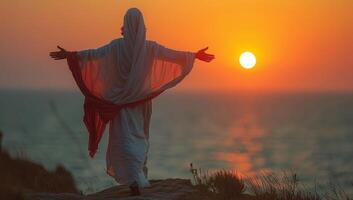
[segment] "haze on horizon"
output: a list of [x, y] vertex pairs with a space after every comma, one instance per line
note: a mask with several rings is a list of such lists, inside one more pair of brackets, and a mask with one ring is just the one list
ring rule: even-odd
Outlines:
[[[55, 49], [57, 44], [69, 50], [80, 50], [99, 47], [120, 36], [120, 29], [125, 11], [131, 7], [137, 7], [143, 12], [147, 28], [147, 39], [154, 40], [170, 48], [188, 51], [195, 51], [209, 45], [209, 51], [216, 55], [216, 59], [208, 65], [197, 61], [193, 70], [178, 88], [178, 90], [237, 90], [290, 91], [307, 90], [312, 91], [353, 90], [353, 13], [353, 0], [301, 0], [295, 1], [267, 0], [226, 0], [222, 1], [204, 0], [186, 1], [188, 0], [170, 1], [161, 0], [147, 1], [141, 0], [127, 1], [108, 0], [104, 1], [82, 0], [72, 1], [66, 0], [58, 1], [36, 0], [31, 1], [19, 0], [1, 0], [0, 22], [2, 26], [0, 33], [0, 88], [41, 89], [53, 89], [76, 90], [77, 88], [65, 61], [53, 61], [48, 54]], [[238, 62], [239, 55], [245, 51], [252, 51], [258, 57], [255, 68], [248, 70], [242, 69]]]

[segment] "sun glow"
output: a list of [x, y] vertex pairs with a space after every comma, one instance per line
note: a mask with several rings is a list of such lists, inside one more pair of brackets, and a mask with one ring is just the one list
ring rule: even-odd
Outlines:
[[242, 67], [248, 69], [250, 69], [254, 67], [256, 63], [256, 59], [255, 55], [251, 52], [247, 52], [249, 51], [242, 53], [239, 59], [239, 61]]

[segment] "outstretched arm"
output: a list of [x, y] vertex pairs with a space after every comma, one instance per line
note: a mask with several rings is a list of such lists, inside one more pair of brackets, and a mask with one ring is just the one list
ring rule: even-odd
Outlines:
[[[89, 49], [85, 50], [77, 51], [78, 56], [82, 59], [94, 59], [104, 55], [108, 52], [112, 50], [113, 46], [112, 43], [113, 45], [114, 40], [109, 43], [98, 48], [94, 49]], [[50, 56], [55, 60], [66, 59], [71, 52], [69, 51], [67, 51], [63, 48], [59, 46], [56, 47], [61, 51], [58, 51], [50, 52]]]
[[185, 59], [185, 53], [190, 53], [194, 54], [195, 58], [205, 62], [209, 62], [213, 60], [215, 57], [214, 55], [206, 53], [207, 47], [196, 52], [195, 53], [191, 52], [174, 50], [169, 48], [164, 47], [163, 45], [159, 45], [159, 51], [158, 58], [163, 60], [167, 60], [178, 63], [183, 62], [183, 59]]

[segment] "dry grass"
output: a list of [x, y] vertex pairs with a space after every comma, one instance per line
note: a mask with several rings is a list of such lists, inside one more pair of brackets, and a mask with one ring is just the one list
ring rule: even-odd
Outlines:
[[238, 199], [243, 197], [245, 190], [246, 186], [244, 180], [238, 175], [236, 171], [224, 170], [220, 170], [212, 172], [206, 171], [204, 172], [200, 169], [195, 169], [192, 164], [190, 165], [191, 169], [190, 170], [193, 176], [193, 180], [195, 187], [197, 187], [200, 193], [196, 195], [202, 196], [197, 199], [214, 199], [219, 200]]
[[238, 199], [247, 200], [352, 200], [353, 198], [346, 193], [336, 184], [331, 184], [329, 190], [320, 194], [315, 190], [308, 190], [304, 185], [300, 184], [297, 175], [294, 173], [289, 173], [283, 172], [282, 174], [268, 173], [267, 174], [263, 173], [258, 176], [245, 179], [241, 178], [236, 171], [228, 170], [218, 170], [211, 173], [206, 171], [204, 172], [200, 169], [195, 169], [191, 163], [190, 170], [193, 176], [193, 182], [199, 193], [193, 194], [190, 199], [195, 200], [203, 199], [212, 200], [234, 200]]
[[318, 200], [322, 199], [316, 191], [312, 192], [309, 191], [299, 185], [299, 182], [296, 174], [288, 174], [284, 172], [282, 175], [274, 174], [263, 174], [257, 177], [250, 178], [247, 182], [247, 185], [249, 189], [249, 192], [255, 196], [255, 199], [272, 200], [272, 199], [277, 200], [277, 199], [290, 200]]

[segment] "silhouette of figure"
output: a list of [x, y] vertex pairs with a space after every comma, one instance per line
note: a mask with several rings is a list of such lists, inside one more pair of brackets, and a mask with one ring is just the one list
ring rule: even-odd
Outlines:
[[121, 28], [122, 38], [114, 39], [110, 43], [98, 48], [79, 51], [67, 51], [59, 46], [60, 51], [51, 52], [50, 56], [56, 60], [66, 59], [75, 80], [78, 86], [85, 97], [84, 108], [84, 122], [89, 133], [89, 153], [92, 158], [95, 154], [106, 124], [109, 123], [109, 140], [106, 155], [107, 174], [113, 177], [118, 183], [129, 185], [133, 195], [140, 195], [140, 188], [151, 186], [147, 178], [147, 156], [149, 145], [149, 127], [152, 108], [152, 100], [164, 91], [177, 85], [192, 69], [195, 58], [207, 62], [214, 60], [214, 55], [206, 53], [207, 47], [196, 52], [178, 51], [167, 48], [154, 41], [146, 40], [146, 30], [142, 13], [136, 8], [129, 8], [124, 17], [124, 24]]

